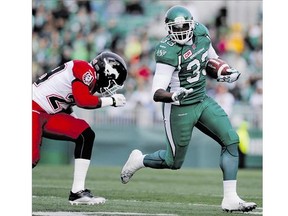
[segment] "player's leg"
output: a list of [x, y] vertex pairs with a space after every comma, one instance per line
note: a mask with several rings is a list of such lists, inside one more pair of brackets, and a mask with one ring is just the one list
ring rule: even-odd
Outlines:
[[145, 167], [160, 169], [166, 168], [171, 169], [180, 169], [184, 161], [188, 147], [191, 137], [195, 119], [194, 112], [191, 112], [192, 109], [191, 106], [184, 106], [182, 107], [173, 105], [166, 103], [164, 107], [163, 113], [167, 147], [166, 150], [162, 150], [155, 152], [151, 154], [147, 154], [144, 158], [144, 163]]
[[40, 159], [40, 149], [42, 137], [42, 127], [40, 117], [40, 113], [36, 111], [33, 111], [32, 114], [32, 168], [34, 168], [38, 163]]
[[211, 98], [207, 98], [203, 103], [205, 107], [199, 120], [196, 127], [209, 136], [215, 140], [222, 146], [220, 158], [220, 166], [223, 173], [223, 181], [224, 197], [222, 203], [222, 210], [235, 211], [237, 210], [242, 211], [250, 211], [256, 208], [256, 204], [251, 202], [246, 202], [239, 198], [237, 194], [237, 182], [238, 162], [239, 158], [238, 153], [239, 136], [233, 128], [227, 115], [223, 109]]
[[136, 171], [144, 167], [148, 167], [156, 169], [180, 169], [183, 163], [191, 137], [193, 126], [194, 117], [192, 110], [190, 106], [181, 107], [172, 105], [167, 103], [168, 104], [164, 104], [163, 111], [164, 122], [165, 130], [167, 141], [167, 146], [166, 150], [160, 150], [155, 152], [151, 154], [143, 155], [141, 151], [137, 150], [132, 151], [126, 163], [123, 167], [121, 173], [121, 180], [124, 184], [128, 182]]
[[86, 177], [90, 163], [94, 141], [95, 135], [94, 131], [90, 127], [86, 121], [79, 119], [67, 114], [61, 113], [52, 116], [44, 127], [45, 137], [53, 139], [66, 140], [75, 141], [74, 159], [74, 175], [72, 187], [69, 198], [69, 202], [72, 204], [86, 204], [90, 205], [104, 203], [105, 199], [101, 197], [94, 197], [88, 189], [85, 189], [85, 183]]
[[225, 111], [211, 98], [207, 98], [202, 104], [203, 108], [203, 112], [196, 125], [196, 127], [204, 133], [212, 138], [220, 144], [222, 148], [221, 152], [220, 161], [220, 166], [223, 172], [223, 180], [235, 180], [237, 176], [238, 166], [238, 151], [237, 147], [239, 142], [239, 138], [238, 135], [232, 126]]
[[33, 101], [32, 102], [32, 168], [34, 168], [38, 163], [40, 159], [40, 150], [42, 139], [42, 128], [43, 126], [46, 122], [45, 116], [46, 114], [38, 104]]

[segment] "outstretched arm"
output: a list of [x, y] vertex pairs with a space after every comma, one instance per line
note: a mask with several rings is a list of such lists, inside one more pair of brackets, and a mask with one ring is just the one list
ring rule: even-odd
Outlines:
[[117, 107], [119, 106], [123, 106], [126, 104], [126, 100], [123, 94], [115, 94], [110, 97], [99, 97], [96, 95], [91, 94], [88, 87], [80, 81], [77, 80], [72, 83], [72, 91], [76, 105], [79, 107], [87, 109], [95, 109], [108, 106], [113, 106]]

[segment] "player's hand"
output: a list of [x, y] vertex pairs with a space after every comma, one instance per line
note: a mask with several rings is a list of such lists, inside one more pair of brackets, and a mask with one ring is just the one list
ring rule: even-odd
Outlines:
[[177, 101], [181, 101], [183, 99], [189, 94], [193, 92], [193, 89], [192, 88], [188, 89], [188, 90], [182, 87], [176, 91], [172, 94], [172, 97], [171, 97], [174, 102]]
[[115, 94], [110, 97], [113, 99], [113, 104], [111, 105], [115, 107], [124, 106], [126, 103], [126, 99], [124, 95], [122, 94]]
[[217, 79], [218, 82], [226, 82], [231, 83], [236, 81], [240, 77], [241, 73], [235, 69], [233, 68], [229, 68], [228, 70], [227, 68], [227, 72], [232, 73], [229, 75], [220, 75]]

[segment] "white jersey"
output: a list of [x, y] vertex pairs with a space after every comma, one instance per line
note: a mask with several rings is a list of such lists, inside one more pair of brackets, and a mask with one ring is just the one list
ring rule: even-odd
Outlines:
[[33, 95], [32, 99], [46, 111], [47, 113], [52, 114], [59, 112], [63, 110], [66, 110], [69, 106], [74, 105], [74, 101], [72, 93], [72, 89], [71, 84], [75, 77], [72, 70], [74, 64], [73, 61], [70, 61], [65, 64], [58, 67], [49, 73], [46, 73], [41, 76], [38, 81], [33, 83]]

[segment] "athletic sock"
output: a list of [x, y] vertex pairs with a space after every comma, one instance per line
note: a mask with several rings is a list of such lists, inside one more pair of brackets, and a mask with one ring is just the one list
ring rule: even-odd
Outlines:
[[72, 189], [71, 191], [74, 193], [78, 192], [85, 189], [85, 181], [88, 170], [90, 164], [90, 160], [84, 159], [82, 159], [78, 158], [80, 159], [75, 159], [74, 171], [74, 175]]
[[224, 199], [233, 199], [238, 198], [240, 199], [237, 194], [237, 180], [225, 180], [227, 181], [223, 181], [223, 185]]

